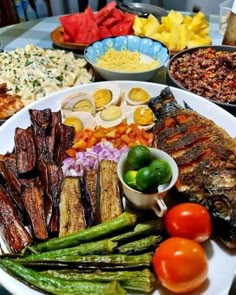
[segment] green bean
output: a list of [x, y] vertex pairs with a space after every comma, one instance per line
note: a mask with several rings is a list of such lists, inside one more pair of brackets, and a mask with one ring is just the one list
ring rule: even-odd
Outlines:
[[103, 238], [121, 230], [123, 230], [133, 226], [136, 223], [137, 217], [133, 214], [126, 212], [124, 212], [116, 218], [110, 221], [105, 222], [75, 233], [69, 234], [64, 237], [54, 238], [44, 242], [40, 243], [28, 248], [30, 250], [35, 253], [71, 247], [79, 244], [88, 242]]
[[0, 259], [0, 266], [6, 271], [11, 273], [14, 277], [19, 278], [34, 287], [53, 294], [58, 295], [70, 295], [68, 294], [89, 295], [93, 294], [100, 295], [122, 295], [126, 294], [125, 290], [120, 286], [119, 282], [114, 281], [107, 283], [96, 282], [84, 281], [70, 281], [59, 278], [53, 278], [52, 276], [43, 274], [27, 268], [18, 263], [12, 261], [8, 259]]

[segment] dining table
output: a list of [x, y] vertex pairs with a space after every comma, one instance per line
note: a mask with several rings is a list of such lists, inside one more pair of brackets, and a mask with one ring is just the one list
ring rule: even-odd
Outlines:
[[[59, 48], [53, 44], [51, 37], [51, 33], [58, 27], [61, 25], [59, 20], [59, 16], [54, 16], [52, 17], [42, 18], [20, 23], [6, 27], [0, 28], [0, 39], [3, 50], [14, 50], [17, 48], [27, 46], [25, 45], [30, 44], [44, 48]], [[223, 35], [219, 31], [219, 25], [220, 17], [217, 15], [206, 15], [210, 26], [210, 30], [209, 34], [212, 39], [212, 45], [219, 45], [222, 43]], [[187, 12], [183, 12], [183, 14], [187, 14]]]
[[[22, 48], [29, 44], [44, 48], [50, 49], [48, 48], [61, 49], [56, 45], [54, 44], [51, 38], [51, 33], [57, 28], [61, 25], [59, 20], [59, 16], [46, 17], [48, 18], [37, 19], [8, 26], [0, 28], [0, 42], [1, 50], [8, 51], [14, 50], [17, 48]], [[210, 30], [209, 34], [212, 39], [212, 45], [221, 45], [223, 36], [219, 31], [219, 22], [220, 18], [219, 15], [206, 15], [210, 26]], [[0, 286], [0, 295], [9, 295], [11, 294]], [[166, 80], [159, 77], [158, 76], [155, 82], [164, 84]], [[83, 52], [78, 52], [79, 54], [83, 54]], [[183, 12], [183, 14], [187, 14], [187, 12]], [[60, 48], [65, 50], [69, 49]]]

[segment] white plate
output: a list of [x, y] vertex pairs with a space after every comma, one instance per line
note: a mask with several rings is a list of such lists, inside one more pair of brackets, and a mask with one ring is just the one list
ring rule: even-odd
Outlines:
[[[198, 289], [190, 295], [198, 295], [203, 294], [211, 295], [215, 294], [220, 295], [227, 295], [229, 290], [236, 264], [236, 251], [231, 251], [227, 249], [215, 240], [212, 240], [205, 243], [204, 245], [209, 261], [209, 278], [205, 284], [199, 289]], [[83, 85], [63, 90], [57, 93], [52, 94], [26, 107], [20, 111], [0, 127], [0, 153], [5, 153], [8, 151], [12, 151], [14, 144], [14, 134], [16, 126], [24, 128], [28, 127], [30, 123], [28, 111], [29, 108], [39, 109], [50, 108], [54, 111], [60, 110], [60, 104], [63, 98], [78, 91], [91, 91], [95, 86], [109, 85], [109, 82], [100, 82], [92, 84]], [[184, 101], [193, 109], [203, 115], [211, 119], [217, 124], [227, 130], [232, 137], [236, 137], [236, 118], [231, 115], [218, 106], [203, 98], [180, 89], [170, 87], [178, 102], [183, 106]], [[18, 295], [32, 295], [41, 294], [15, 279], [0, 269], [0, 283], [13, 294]], [[132, 86], [137, 86], [138, 85], [146, 89], [152, 97], [158, 95], [165, 85], [144, 82], [124, 81], [116, 81], [124, 90]], [[169, 295], [173, 293], [163, 290], [161, 287], [152, 294]]]

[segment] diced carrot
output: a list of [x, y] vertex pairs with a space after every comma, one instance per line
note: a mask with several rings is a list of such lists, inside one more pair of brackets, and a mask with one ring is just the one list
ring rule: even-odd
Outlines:
[[92, 137], [88, 139], [87, 144], [87, 148], [90, 148], [98, 143], [98, 139], [94, 136], [92, 136]]
[[116, 130], [114, 129], [112, 130], [107, 133], [106, 134], [106, 138], [109, 138], [107, 139], [111, 138], [115, 138], [116, 136]]
[[76, 156], [76, 150], [72, 148], [71, 148], [67, 150], [66, 151], [67, 155], [70, 157], [75, 158]]
[[74, 144], [73, 147], [75, 149], [82, 150], [86, 150], [87, 146], [86, 142], [84, 140], [80, 140]]
[[130, 137], [126, 134], [123, 134], [121, 137], [121, 139], [124, 143], [129, 144], [131, 141]]

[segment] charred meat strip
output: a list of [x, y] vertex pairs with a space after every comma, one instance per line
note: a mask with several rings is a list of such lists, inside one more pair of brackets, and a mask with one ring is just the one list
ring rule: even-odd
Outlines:
[[28, 129], [16, 128], [15, 137], [15, 146], [16, 156], [17, 170], [19, 174], [29, 174], [35, 171], [36, 167], [37, 159], [36, 148], [34, 139], [33, 128], [31, 127], [26, 128]]
[[60, 211], [60, 222], [59, 235], [60, 237], [86, 228], [86, 223], [84, 213], [84, 209], [82, 205], [81, 198], [80, 182], [78, 177], [66, 177], [63, 182], [60, 197], [59, 209]]
[[100, 163], [99, 179], [100, 189], [99, 187], [100, 193], [100, 198], [98, 204], [98, 218], [100, 222], [104, 222], [112, 219], [118, 216], [123, 212], [123, 208], [122, 204], [120, 187], [116, 169], [117, 169], [117, 163], [111, 160], [102, 160]]
[[5, 236], [6, 240], [12, 251], [16, 252], [20, 251], [24, 248], [32, 243], [32, 239], [30, 235], [25, 228], [19, 217], [15, 208], [8, 197], [5, 191], [0, 187], [0, 222], [3, 224]]

